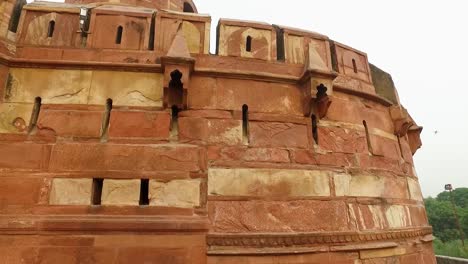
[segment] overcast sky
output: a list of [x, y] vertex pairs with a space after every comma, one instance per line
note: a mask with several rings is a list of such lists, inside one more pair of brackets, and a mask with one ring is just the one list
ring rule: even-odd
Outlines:
[[370, 0], [291, 0], [287, 1], [267, 0], [194, 0], [200, 13], [209, 13], [212, 17], [212, 50], [214, 50], [214, 40], [217, 21], [220, 17], [259, 21], [301, 28], [318, 32], [328, 36], [332, 39], [367, 53], [371, 63], [392, 74], [402, 102], [419, 125], [424, 126], [422, 137], [424, 146], [415, 156], [416, 166], [424, 196], [434, 196], [441, 192], [446, 183], [451, 183], [456, 187], [468, 187], [468, 112], [467, 71], [468, 55], [465, 49], [468, 49], [468, 1], [460, 0], [391, 0], [380, 1]]

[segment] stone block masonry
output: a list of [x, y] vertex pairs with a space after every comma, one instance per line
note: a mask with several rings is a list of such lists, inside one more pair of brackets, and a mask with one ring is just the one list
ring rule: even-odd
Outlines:
[[209, 55], [211, 17], [197, 13], [194, 3], [188, 0], [109, 1], [91, 0], [68, 0], [64, 3], [36, 2], [25, 5], [23, 0], [8, 0], [0, 3], [0, 157], [0, 263], [159, 263], [163, 264], [290, 263], [351, 264], [396, 263], [405, 264], [436, 263], [432, 247], [432, 231], [427, 219], [413, 157], [420, 145], [420, 128], [400, 103], [390, 75], [369, 64], [366, 54], [314, 32], [257, 22], [222, 19], [218, 23], [217, 55]]

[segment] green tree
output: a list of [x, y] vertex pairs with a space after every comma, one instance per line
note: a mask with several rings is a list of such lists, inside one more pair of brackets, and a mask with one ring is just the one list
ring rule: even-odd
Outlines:
[[[425, 203], [428, 217], [430, 223], [433, 227], [435, 236], [443, 242], [451, 241], [459, 239], [460, 237], [453, 211], [450, 195], [447, 191], [439, 194], [436, 198], [430, 198], [425, 199]], [[453, 198], [456, 205], [461, 226], [465, 234], [468, 234], [468, 188], [460, 188], [452, 191]]]
[[[468, 208], [468, 188], [458, 188], [451, 192], [452, 193], [456, 206], [459, 207], [466, 209]], [[438, 193], [437, 200], [440, 201], [449, 201], [450, 203], [450, 193], [448, 192], [443, 192], [439, 194]]]

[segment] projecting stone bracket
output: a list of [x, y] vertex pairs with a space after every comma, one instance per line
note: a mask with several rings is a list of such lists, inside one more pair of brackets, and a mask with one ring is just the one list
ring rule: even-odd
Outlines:
[[390, 113], [392, 120], [394, 124], [394, 132], [396, 136], [402, 137], [407, 135], [409, 128], [415, 124], [405, 108], [399, 105], [395, 105], [397, 106], [391, 106], [390, 109]]
[[163, 57], [162, 62], [164, 74], [164, 95], [163, 102], [165, 108], [169, 108], [175, 106], [179, 109], [187, 109], [188, 105], [188, 100], [187, 100], [190, 84], [190, 80], [194, 67], [195, 59], [177, 58]]
[[304, 116], [309, 116], [314, 115], [319, 118], [323, 118], [325, 117], [332, 102], [330, 95], [332, 94], [333, 90], [333, 80], [336, 78], [337, 74], [333, 72], [327, 72], [315, 70], [306, 70], [303, 75], [300, 81], [303, 90], [304, 102]]
[[195, 59], [191, 57], [186, 40], [182, 32], [181, 27], [179, 29], [166, 56], [161, 57], [161, 61], [164, 75], [164, 97], [163, 102], [165, 108], [176, 106], [179, 109], [188, 109], [188, 103], [187, 98], [190, 85], [190, 81], [191, 75], [194, 69]]
[[422, 146], [422, 142], [420, 136], [421, 133], [423, 129], [424, 128], [416, 125], [414, 125], [408, 129], [408, 140], [413, 156]]
[[394, 131], [395, 135], [399, 137], [403, 137], [408, 136], [408, 140], [413, 156], [417, 151], [422, 145], [420, 137], [423, 127], [418, 126], [408, 113], [404, 107], [400, 105], [390, 106], [390, 114], [394, 124]]

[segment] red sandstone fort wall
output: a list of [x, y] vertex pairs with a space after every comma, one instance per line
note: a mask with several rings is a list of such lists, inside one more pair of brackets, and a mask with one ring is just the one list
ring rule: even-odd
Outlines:
[[[0, 20], [0, 263], [403, 263], [435, 263], [431, 234], [412, 157], [421, 145], [419, 134], [421, 130], [400, 104], [390, 75], [369, 64], [366, 54], [316, 33], [277, 25], [224, 19], [218, 23], [217, 55], [209, 55], [211, 18], [204, 15], [157, 10], [168, 1], [154, 1], [137, 8], [132, 3], [86, 5], [87, 18], [80, 17], [82, 1], [70, 1], [66, 4], [37, 3], [24, 6], [17, 33], [1, 29], [10, 24], [7, 15]], [[11, 14], [14, 3], [7, 0], [0, 5], [0, 11]], [[169, 2], [173, 10], [182, 11], [183, 2]], [[80, 30], [80, 19], [86, 19], [87, 30]]]

